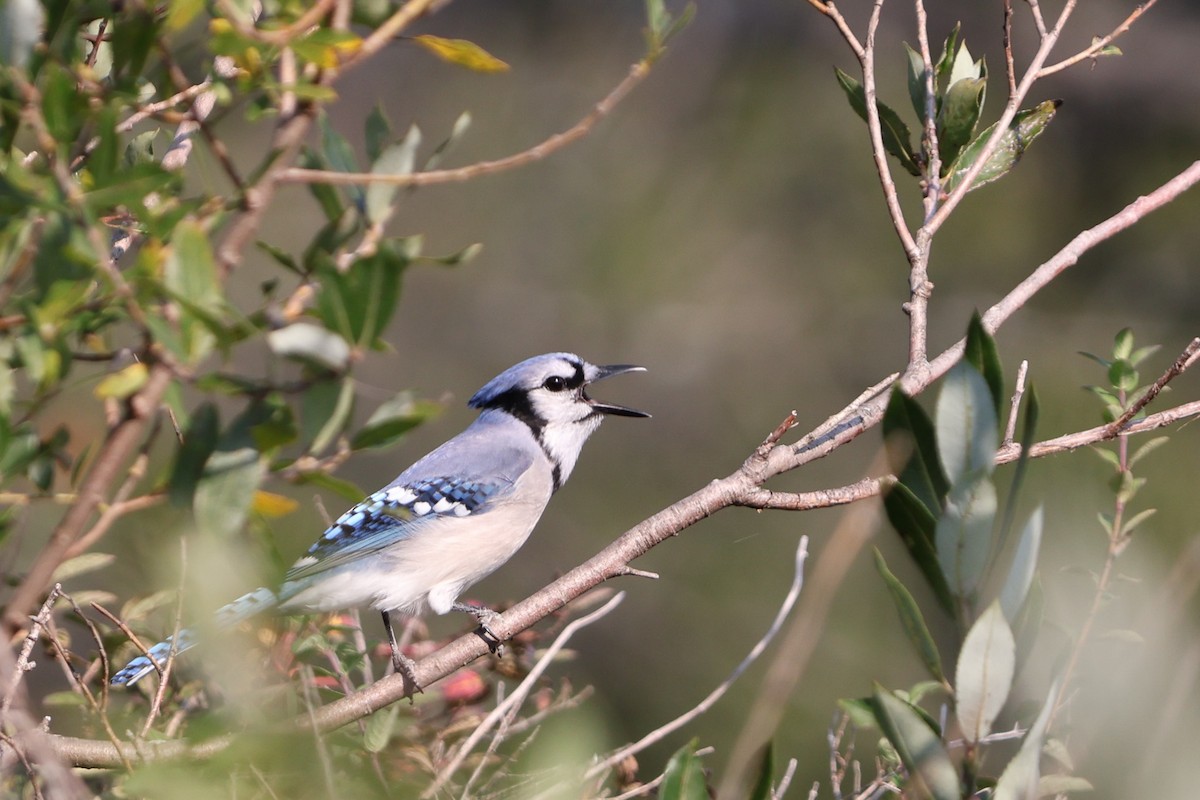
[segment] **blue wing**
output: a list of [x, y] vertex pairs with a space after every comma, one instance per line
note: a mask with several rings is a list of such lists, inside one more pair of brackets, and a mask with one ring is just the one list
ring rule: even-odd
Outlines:
[[391, 485], [372, 494], [339, 517], [294, 565], [285, 576], [285, 584], [305, 578], [358, 559], [408, 538], [438, 519], [468, 516], [486, 511], [491, 501], [511, 490], [512, 482], [506, 479], [481, 480], [441, 476]]

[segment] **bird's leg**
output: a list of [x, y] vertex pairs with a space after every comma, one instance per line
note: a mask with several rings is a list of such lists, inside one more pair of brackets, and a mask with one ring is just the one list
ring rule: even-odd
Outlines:
[[503, 642], [491, 629], [487, 623], [499, 616], [498, 612], [483, 606], [476, 606], [457, 602], [452, 605], [451, 610], [470, 614], [478, 621], [479, 627], [475, 632], [484, 642], [492, 653], [498, 656], [503, 656]]
[[415, 662], [403, 654], [400, 650], [388, 611], [381, 611], [382, 617], [391, 649], [393, 666], [397, 672], [404, 676], [406, 684], [406, 694], [411, 702], [414, 694], [424, 692], [415, 677]]

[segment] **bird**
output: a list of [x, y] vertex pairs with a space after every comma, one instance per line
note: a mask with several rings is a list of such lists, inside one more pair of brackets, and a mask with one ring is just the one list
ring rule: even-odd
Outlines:
[[[297, 614], [369, 607], [381, 612], [396, 670], [404, 675], [410, 693], [418, 690], [413, 661], [399, 651], [390, 616], [417, 616], [429, 611], [439, 615], [454, 611], [472, 614], [481, 626], [476, 632], [495, 650], [501, 643], [486, 624], [497, 612], [458, 601], [460, 593], [507, 562], [527, 540], [553, 494], [568, 481], [585, 442], [606, 416], [649, 417], [644, 411], [592, 399], [586, 391], [590, 383], [646, 368], [629, 364], [597, 366], [572, 353], [555, 352], [526, 359], [495, 376], [470, 398], [467, 405], [481, 412], [467, 428], [408, 467], [393, 480], [339, 516], [286, 574], [277, 589], [259, 588], [216, 610], [212, 628], [218, 631], [269, 610]], [[200, 638], [195, 629], [182, 629], [176, 637], [156, 644], [111, 676], [113, 686], [130, 686], [162, 666], [174, 645], [176, 654], [194, 647]]]

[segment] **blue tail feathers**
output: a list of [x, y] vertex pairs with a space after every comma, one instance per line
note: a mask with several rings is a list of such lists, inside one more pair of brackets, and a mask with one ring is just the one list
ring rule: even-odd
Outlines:
[[[267, 588], [260, 588], [241, 597], [218, 609], [214, 616], [214, 628], [218, 630], [232, 626], [243, 620], [275, 606], [278, 602], [278, 596]], [[142, 655], [135, 658], [112, 676], [110, 683], [114, 686], [131, 686], [150, 673], [156, 671], [155, 661], [161, 669], [172, 649], [172, 637], [168, 638], [148, 648], [149, 657]], [[199, 633], [192, 629], [182, 629], [179, 634], [175, 648], [176, 656], [194, 647], [199, 641]]]

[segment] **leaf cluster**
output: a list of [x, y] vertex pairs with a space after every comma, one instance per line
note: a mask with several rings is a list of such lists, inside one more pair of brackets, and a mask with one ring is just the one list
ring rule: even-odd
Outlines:
[[[954, 192], [972, 168], [984, 159], [970, 191], [999, 179], [1013, 169], [1031, 143], [1042, 134], [1053, 119], [1061, 102], [1049, 100], [1018, 112], [1001, 135], [995, 148], [985, 156], [986, 144], [996, 132], [996, 124], [978, 131], [987, 93], [988, 71], [984, 59], [973, 60], [957, 24], [945, 41], [940, 58], [928, 70], [920, 53], [906, 44], [906, 72], [911, 105], [921, 126], [920, 147], [914, 147], [911, 130], [899, 112], [879, 99], [875, 101], [884, 149], [910, 174], [928, 185], [936, 179], [943, 193]], [[838, 68], [835, 75], [852, 108], [864, 121], [868, 120], [867, 93], [861, 82]], [[939, 166], [936, 175], [931, 172], [935, 153]]]

